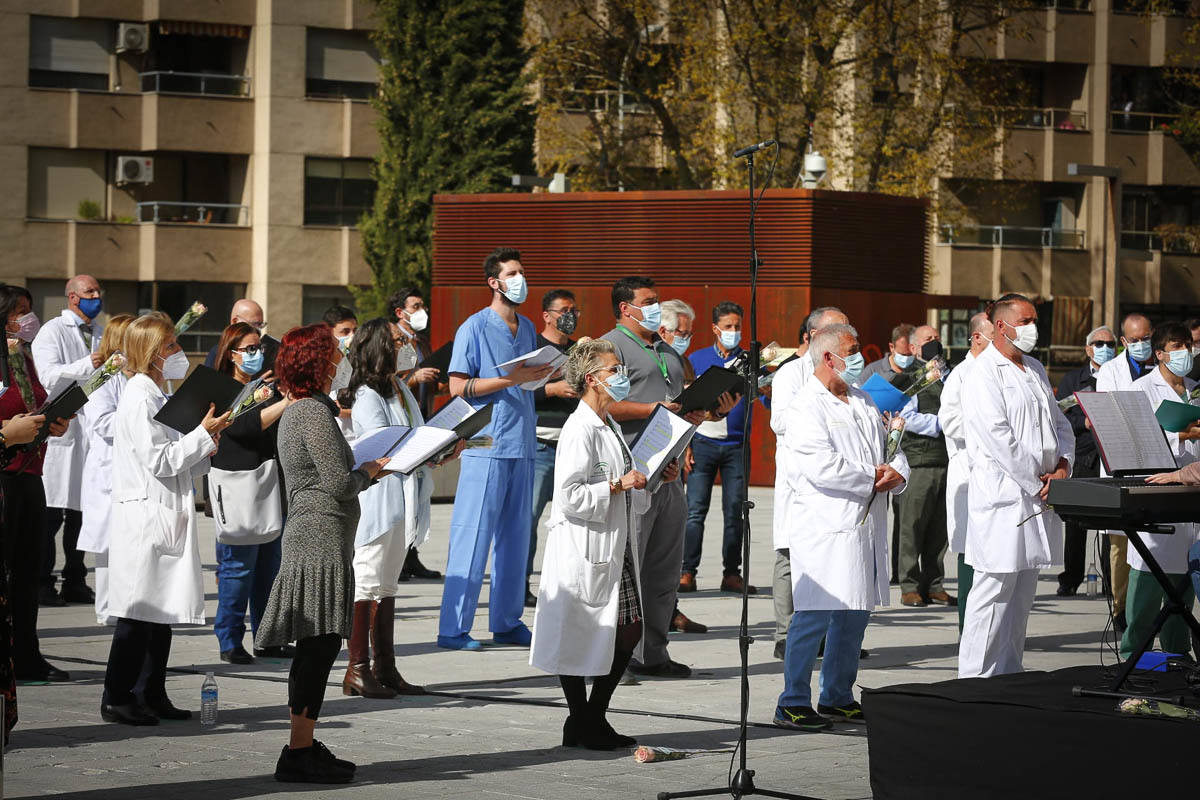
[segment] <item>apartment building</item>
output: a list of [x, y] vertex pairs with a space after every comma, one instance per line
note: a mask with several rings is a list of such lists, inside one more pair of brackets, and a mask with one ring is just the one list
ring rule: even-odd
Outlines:
[[29, 286], [42, 319], [59, 313], [64, 279], [78, 273], [92, 273], [103, 283], [108, 314], [158, 308], [176, 317], [196, 298], [217, 310], [183, 344], [192, 353], [210, 348], [227, 320], [225, 314], [233, 299], [246, 295], [261, 301], [273, 333], [316, 319], [332, 302], [349, 300], [346, 285], [370, 283], [355, 223], [374, 197], [368, 166], [378, 146], [370, 100], [378, 79], [378, 58], [369, 41], [374, 2], [363, 0], [1, 0], [0, 11], [0, 217], [0, 280]]

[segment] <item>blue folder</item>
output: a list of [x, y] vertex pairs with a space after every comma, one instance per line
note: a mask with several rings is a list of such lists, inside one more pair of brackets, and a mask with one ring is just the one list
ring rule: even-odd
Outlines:
[[860, 389], [869, 394], [881, 412], [888, 412], [895, 413], [900, 411], [911, 399], [876, 372]]

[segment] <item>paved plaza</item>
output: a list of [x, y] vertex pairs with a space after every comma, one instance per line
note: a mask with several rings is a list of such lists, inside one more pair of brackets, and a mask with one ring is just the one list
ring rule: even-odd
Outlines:
[[[433, 644], [442, 584], [415, 580], [401, 585], [396, 632], [398, 664], [405, 677], [436, 692], [430, 696], [382, 701], [342, 696], [340, 688], [345, 652], [334, 667], [317, 734], [335, 753], [358, 763], [358, 781], [344, 788], [277, 784], [270, 775], [287, 736], [287, 662], [268, 662], [238, 668], [220, 662], [212, 628], [176, 627], [167, 689], [176, 705], [197, 711], [204, 672], [215, 672], [220, 690], [219, 725], [204, 731], [197, 720], [141, 729], [102, 723], [99, 716], [100, 692], [112, 631], [96, 625], [91, 607], [41, 609], [42, 650], [53, 663], [72, 672], [72, 683], [19, 686], [20, 721], [5, 759], [4, 798], [52, 796], [74, 800], [211, 800], [352, 795], [356, 800], [466, 797], [531, 799], [654, 798], [658, 792], [725, 785], [730, 763], [729, 753], [706, 754], [682, 761], [638, 765], [627, 751], [604, 753], [559, 747], [565, 711], [556, 679], [527, 666], [527, 650], [492, 646], [475, 653], [438, 650]], [[711, 627], [707, 635], [671, 635], [671, 655], [694, 668], [692, 680], [650, 681], [617, 689], [610, 718], [616, 728], [645, 744], [682, 748], [728, 749], [735, 741], [738, 700], [737, 597], [715, 591], [721, 577], [719, 500], [713, 497], [697, 594], [682, 596], [682, 610]], [[750, 602], [751, 763], [759, 786], [832, 799], [870, 797], [867, 740], [863, 728], [842, 726], [828, 734], [792, 734], [769, 725], [782, 681], [782, 663], [772, 658], [771, 491], [755, 488], [752, 580], [761, 590]], [[865, 636], [870, 655], [858, 677], [862, 687], [945, 680], [956, 675], [957, 630], [955, 609], [899, 607], [897, 586], [892, 588], [892, 607], [876, 612]], [[1055, 576], [1044, 572], [1030, 624], [1026, 668], [1048, 669], [1099, 662], [1106, 606], [1102, 600], [1055, 597]], [[451, 505], [434, 505], [433, 538], [421, 551], [428, 567], [443, 568]], [[216, 605], [212, 524], [205, 518], [200, 525], [210, 621]], [[476, 621], [476, 636], [486, 641], [487, 584]], [[938, 747], [938, 733], [914, 723], [913, 734]]]

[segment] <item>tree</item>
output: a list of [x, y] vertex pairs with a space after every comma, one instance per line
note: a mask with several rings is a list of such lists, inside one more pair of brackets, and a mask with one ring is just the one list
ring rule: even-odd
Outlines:
[[533, 116], [522, 72], [528, 59], [522, 44], [524, 4], [513, 0], [377, 0], [377, 28], [372, 38], [381, 58], [380, 83], [373, 105], [378, 113], [380, 152], [373, 169], [377, 187], [372, 210], [360, 222], [364, 256], [375, 278], [371, 287], [354, 293], [361, 313], [368, 316], [384, 312], [387, 297], [401, 285], [429, 286], [432, 257], [433, 194], [449, 192], [493, 192], [511, 188], [511, 175], [532, 169]]

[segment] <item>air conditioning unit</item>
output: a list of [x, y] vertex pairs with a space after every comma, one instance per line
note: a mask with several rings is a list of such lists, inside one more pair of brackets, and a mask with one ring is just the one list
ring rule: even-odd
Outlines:
[[149, 42], [149, 25], [142, 23], [119, 23], [116, 48], [116, 53], [127, 52], [143, 53], [147, 51]]
[[117, 185], [136, 184], [148, 184], [153, 182], [154, 170], [154, 159], [150, 157], [138, 156], [118, 156], [117, 161], [117, 170], [116, 181]]

